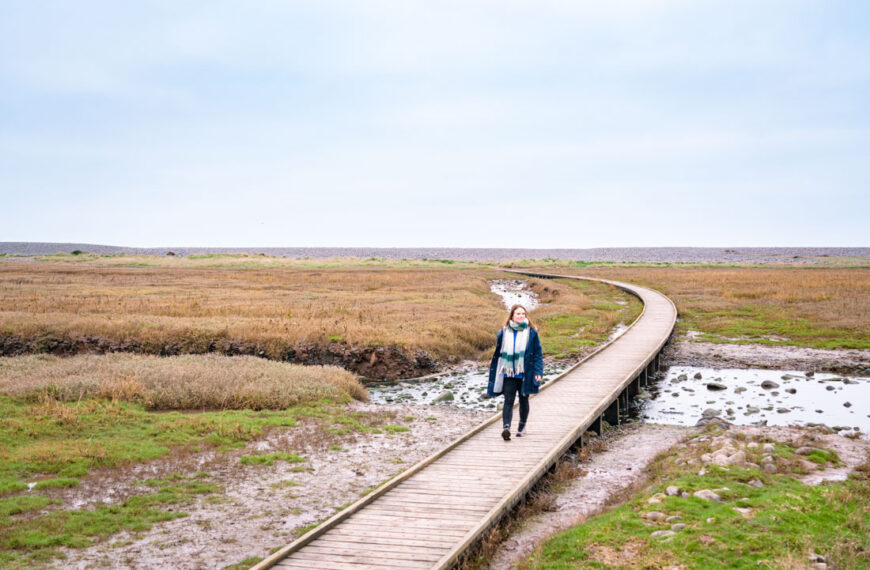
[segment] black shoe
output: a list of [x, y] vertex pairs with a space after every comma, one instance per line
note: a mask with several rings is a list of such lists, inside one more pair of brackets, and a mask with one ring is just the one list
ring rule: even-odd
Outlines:
[[509, 441], [511, 437], [511, 435], [509, 427], [505, 427], [502, 432], [502, 436], [505, 441]]

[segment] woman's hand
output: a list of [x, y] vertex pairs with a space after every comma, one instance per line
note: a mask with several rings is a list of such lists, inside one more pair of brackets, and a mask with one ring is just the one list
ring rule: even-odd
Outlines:
[[542, 376], [541, 375], [537, 375], [534, 377], [536, 382], [540, 382], [542, 378]]

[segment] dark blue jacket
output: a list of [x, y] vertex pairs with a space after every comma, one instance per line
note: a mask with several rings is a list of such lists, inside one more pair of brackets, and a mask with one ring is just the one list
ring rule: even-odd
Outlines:
[[[535, 381], [535, 376], [543, 376], [543, 361], [542, 350], [538, 334], [535, 329], [531, 329], [524, 357], [524, 375], [520, 393], [524, 396], [537, 393], [541, 382]], [[489, 369], [489, 379], [487, 391], [487, 396], [494, 397], [502, 394], [494, 392], [495, 377], [502, 345], [503, 329], [498, 333], [496, 346]]]

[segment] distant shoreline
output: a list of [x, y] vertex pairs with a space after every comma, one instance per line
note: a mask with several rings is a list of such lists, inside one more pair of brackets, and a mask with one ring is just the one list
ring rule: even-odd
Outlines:
[[578, 261], [686, 263], [809, 263], [825, 257], [845, 258], [870, 258], [870, 247], [731, 247], [727, 248], [689, 247], [638, 247], [570, 249], [428, 248], [336, 247], [265, 247], [235, 248], [213, 247], [176, 247], [142, 248], [78, 243], [0, 242], [0, 254], [13, 254], [29, 256], [69, 253], [75, 250], [105, 255], [118, 254], [165, 256], [170, 252], [179, 256], [198, 254], [264, 254], [272, 256], [298, 258], [373, 257], [391, 259], [447, 259], [459, 261], [496, 262], [524, 259], [557, 259]]

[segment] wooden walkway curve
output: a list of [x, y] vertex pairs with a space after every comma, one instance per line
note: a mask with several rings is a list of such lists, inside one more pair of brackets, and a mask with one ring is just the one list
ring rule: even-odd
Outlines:
[[[609, 283], [640, 298], [644, 305], [642, 315], [622, 334], [543, 387], [533, 399], [527, 437], [506, 442], [501, 439], [500, 413], [397, 477], [255, 566], [257, 570], [273, 567], [348, 570], [368, 568], [450, 568], [462, 554], [523, 497], [557, 460], [589, 430], [600, 433], [602, 420], [617, 424], [619, 410], [657, 368], [659, 353], [672, 334], [677, 314], [674, 304], [667, 297], [651, 289], [614, 281], [594, 280]], [[544, 278], [575, 278], [579, 277], [523, 272], [514, 272]]]

